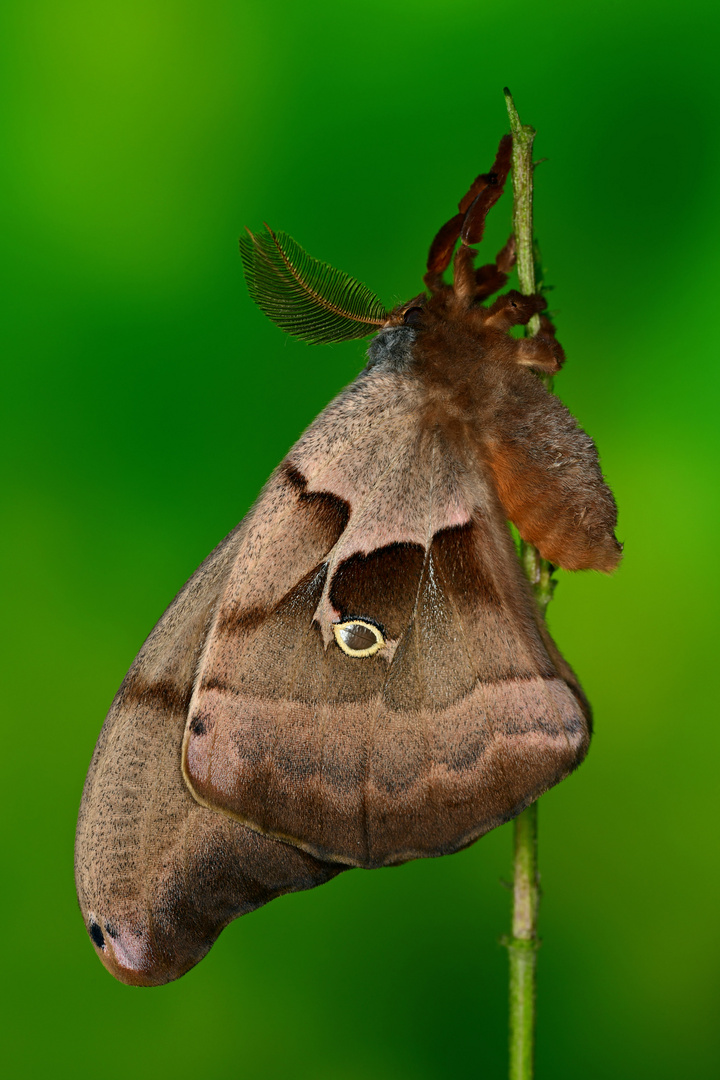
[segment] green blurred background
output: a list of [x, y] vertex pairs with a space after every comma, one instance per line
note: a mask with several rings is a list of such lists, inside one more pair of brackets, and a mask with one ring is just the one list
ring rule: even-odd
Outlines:
[[[718, 8], [708, 3], [507, 4], [402, 2], [42, 2], [7, 0], [2, 11], [3, 177], [4, 421], [7, 511], [1, 534], [6, 570], [2, 1004], [7, 1074], [24, 1077], [235, 1077], [371, 1080], [504, 1075], [506, 1066], [506, 957], [498, 938], [508, 928], [511, 828], [499, 829], [462, 854], [385, 871], [349, 873], [315, 892], [283, 898], [229, 927], [205, 961], [175, 985], [145, 991], [120, 986], [97, 963], [76, 905], [71, 869], [75, 816], [90, 754], [113, 694], [148, 631], [196, 565], [245, 512], [271, 469], [318, 411], [362, 367], [363, 343], [315, 349], [285, 337], [251, 304], [243, 284], [236, 240], [243, 226], [269, 221], [319, 256], [364, 280], [389, 304], [417, 293], [429, 241], [475, 174], [488, 167], [506, 123], [502, 86], [510, 84], [523, 119], [538, 127], [536, 222], [568, 363], [556, 388], [597, 442], [619, 505], [626, 562], [614, 577], [562, 574], [549, 622], [596, 708], [596, 736], [587, 764], [540, 803], [543, 940], [539, 970], [539, 1078], [716, 1077], [718, 916], [716, 641], [718, 289]], [[493, 255], [509, 230], [509, 199], [495, 209], [484, 250]]]

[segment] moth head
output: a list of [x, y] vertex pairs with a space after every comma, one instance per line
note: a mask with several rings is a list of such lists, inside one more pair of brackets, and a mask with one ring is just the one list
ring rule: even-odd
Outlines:
[[423, 325], [424, 302], [424, 297], [410, 301], [410, 306], [406, 306], [402, 313], [402, 324], [416, 330]]
[[[249, 230], [239, 243], [249, 293], [262, 310], [285, 331], [311, 343], [333, 343], [400, 329], [421, 333], [440, 322], [463, 322], [471, 334], [507, 331], [511, 326], [526, 322], [544, 306], [540, 297], [524, 297], [513, 291], [487, 308], [481, 303], [504, 286], [515, 261], [515, 241], [512, 235], [491, 264], [475, 267], [476, 248], [472, 247], [482, 240], [487, 214], [503, 193], [511, 165], [512, 136], [502, 136], [492, 169], [477, 176], [458, 205], [458, 212], [440, 228], [431, 244], [423, 281], [430, 295], [423, 293], [389, 311], [361, 282], [308, 255], [289, 235], [266, 228], [256, 235]], [[411, 334], [393, 337], [392, 351], [402, 353], [400, 359], [390, 357], [391, 367], [405, 366]], [[515, 359], [534, 367], [530, 352], [518, 351]], [[453, 284], [444, 282], [444, 273], [453, 262]], [[389, 339], [374, 349], [376, 355], [387, 351]], [[378, 362], [371, 346], [370, 364]]]
[[379, 626], [365, 618], [347, 618], [341, 622], [333, 624], [333, 631], [337, 644], [346, 655], [356, 658], [367, 658], [378, 652], [385, 644], [385, 637]]
[[423, 326], [423, 318], [428, 298], [427, 294], [423, 292], [397, 306], [389, 313], [383, 329], [404, 327], [419, 331]]

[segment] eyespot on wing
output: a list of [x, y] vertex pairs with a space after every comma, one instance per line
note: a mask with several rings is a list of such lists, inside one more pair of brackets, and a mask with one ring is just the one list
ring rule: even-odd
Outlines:
[[385, 639], [380, 629], [374, 624], [362, 619], [350, 619], [333, 625], [333, 632], [337, 643], [348, 656], [359, 658], [363, 658], [371, 656], [378, 652], [385, 644]]

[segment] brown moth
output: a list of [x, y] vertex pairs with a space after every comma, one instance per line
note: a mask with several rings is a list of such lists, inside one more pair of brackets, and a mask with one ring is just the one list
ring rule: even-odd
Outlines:
[[[123, 981], [152, 984], [175, 978], [199, 960], [228, 921], [284, 892], [313, 887], [349, 866], [376, 867], [456, 851], [514, 816], [583, 761], [591, 733], [590, 709], [576, 678], [551, 639], [517, 559], [507, 520], [551, 562], [567, 569], [613, 570], [620, 558], [614, 500], [602, 477], [594, 444], [534, 373], [559, 371], [565, 355], [546, 316], [535, 338], [513, 338], [508, 331], [544, 310], [544, 299], [511, 291], [485, 306], [484, 302], [506, 283], [515, 258], [512, 238], [491, 264], [475, 269], [472, 245], [481, 239], [486, 213], [501, 195], [510, 165], [511, 139], [504, 137], [491, 172], [479, 176], [430, 247], [425, 293], [388, 313], [365, 287], [306, 255], [289, 237], [270, 232], [240, 242], [252, 298], [283, 328], [310, 341], [335, 341], [375, 333], [366, 369], [318, 417], [276, 470], [248, 516], [198, 570], [150, 636], [118, 693], [98, 743], [85, 787], [76, 848], [78, 895], [91, 937], [105, 966]], [[452, 286], [442, 280], [458, 241]]]

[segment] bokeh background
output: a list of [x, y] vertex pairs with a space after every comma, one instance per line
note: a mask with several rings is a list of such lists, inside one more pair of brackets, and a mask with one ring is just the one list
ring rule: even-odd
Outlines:
[[[230, 926], [198, 969], [166, 988], [138, 990], [116, 984], [96, 960], [76, 905], [72, 872], [73, 829], [85, 771], [107, 707], [143, 639], [188, 575], [247, 509], [270, 471], [318, 411], [363, 366], [363, 343], [314, 348], [284, 337], [246, 297], [236, 245], [241, 229], [268, 220], [320, 257], [366, 281], [389, 304], [417, 292], [429, 241], [476, 173], [488, 167], [506, 123], [502, 87], [510, 84], [523, 119], [538, 128], [536, 220], [560, 336], [570, 358], [556, 388], [596, 441], [619, 503], [626, 562], [615, 576], [561, 574], [550, 625], [596, 707], [596, 738], [585, 766], [541, 802], [542, 938], [539, 968], [538, 1078], [700, 1078], [717, 1076], [718, 854], [717, 578], [718, 6], [696, 2], [515, 3], [240, 0], [7, 0], [2, 9], [3, 283], [4, 588], [2, 1006], [7, 1074], [20, 1077], [235, 1077], [371, 1080], [504, 1075], [506, 1066], [506, 956], [498, 940], [508, 927], [512, 829], [502, 828], [459, 855], [378, 872], [351, 872], [313, 893], [285, 897]], [[495, 209], [484, 249], [494, 254], [509, 230], [509, 199]]]

